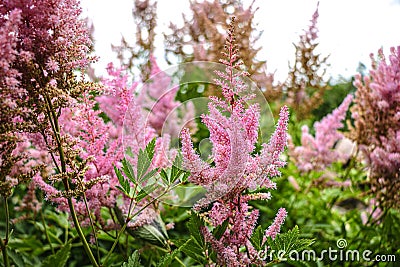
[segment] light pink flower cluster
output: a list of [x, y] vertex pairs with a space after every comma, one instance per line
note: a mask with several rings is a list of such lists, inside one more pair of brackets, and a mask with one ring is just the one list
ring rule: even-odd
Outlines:
[[[95, 98], [86, 92], [81, 99], [69, 107], [63, 109], [59, 121], [61, 125], [62, 134], [70, 139], [82, 160], [87, 160], [87, 168], [84, 173], [83, 181], [88, 183], [100, 178], [100, 182], [85, 191], [88, 207], [93, 213], [95, 219], [105, 228], [116, 227], [113, 222], [103, 222], [100, 212], [102, 207], [115, 208], [117, 198], [122, 196], [121, 192], [115, 187], [120, 184], [114, 171], [114, 166], [120, 167], [125, 154], [124, 148], [129, 147], [134, 155], [138, 155], [139, 149], [143, 149], [148, 142], [157, 136], [155, 130], [146, 124], [145, 112], [135, 101], [135, 91], [138, 83], [129, 84], [127, 74], [121, 69], [115, 69], [111, 63], [107, 68], [109, 77], [102, 80], [104, 87], [95, 88], [102, 95]], [[69, 207], [65, 198], [59, 196], [60, 192], [54, 185], [45, 182], [39, 174], [34, 179], [35, 184], [44, 191], [48, 199], [57, 205], [58, 209], [62, 211], [68, 211]], [[168, 162], [169, 137], [156, 139], [156, 154], [152, 164], [153, 167], [165, 167]], [[90, 223], [87, 214], [87, 210], [83, 201], [74, 199], [75, 209], [82, 219], [84, 225]], [[149, 215], [157, 214], [153, 212], [142, 212], [140, 216], [136, 218], [137, 222], [145, 222], [153, 219]], [[129, 204], [129, 199], [124, 199], [123, 203], [117, 207], [124, 214], [128, 214]], [[131, 162], [135, 167], [137, 158], [130, 158]], [[110, 119], [105, 121], [99, 114], [104, 114]], [[124, 131], [130, 131], [122, 140]], [[98, 102], [100, 109], [94, 109]], [[138, 226], [135, 220], [134, 225]]]
[[172, 83], [172, 78], [165, 72], [160, 70], [155, 58], [151, 54], [150, 59], [150, 76], [148, 80], [143, 81], [137, 99], [138, 104], [144, 109], [148, 111], [147, 118], [147, 122], [149, 126], [156, 130], [158, 134], [167, 134], [173, 137], [178, 136], [182, 126], [188, 123], [187, 127], [190, 127], [192, 131], [196, 131], [196, 125], [192, 122], [189, 121], [195, 117], [194, 105], [190, 102], [184, 104], [175, 100], [176, 94], [178, 92], [179, 86]]
[[[229, 266], [242, 266], [257, 262], [257, 257], [254, 253], [254, 249], [250, 243], [249, 239], [257, 223], [259, 211], [249, 206], [248, 201], [252, 199], [270, 199], [270, 194], [251, 194], [252, 191], [260, 188], [275, 189], [277, 185], [269, 179], [280, 175], [278, 168], [286, 164], [279, 158], [287, 143], [288, 108], [284, 106], [280, 113], [280, 118], [275, 131], [268, 144], [263, 144], [263, 147], [259, 153], [254, 153], [256, 143], [258, 138], [259, 108], [258, 104], [253, 104], [246, 107], [245, 101], [252, 96], [245, 93], [246, 85], [241, 79], [247, 73], [239, 71], [238, 53], [234, 41], [234, 26], [232, 21], [228, 34], [226, 45], [225, 59], [220, 61], [226, 66], [226, 72], [215, 72], [222, 79], [216, 79], [216, 84], [222, 88], [223, 100], [210, 96], [209, 114], [202, 116], [202, 120], [209, 130], [210, 134], [210, 139], [213, 145], [212, 154], [212, 164], [203, 161], [194, 150], [188, 129], [182, 131], [181, 136], [184, 165], [191, 173], [189, 181], [195, 184], [203, 186], [206, 190], [206, 196], [195, 205], [194, 210], [204, 213], [213, 228], [220, 225], [228, 219], [228, 226], [225, 232], [218, 241], [206, 227], [201, 229], [206, 241], [210, 243], [217, 254], [219, 264]], [[286, 215], [286, 211], [281, 209], [276, 220], [265, 235], [273, 237], [278, 233]], [[240, 252], [245, 247], [248, 253]], [[207, 207], [211, 208], [205, 211]]]
[[310, 134], [308, 126], [303, 126], [302, 131], [301, 146], [296, 147], [290, 142], [292, 147], [289, 151], [289, 155], [292, 157], [300, 171], [307, 172], [313, 170], [319, 171], [323, 170], [329, 166], [334, 162], [347, 160], [349, 155], [334, 149], [334, 145], [345, 136], [337, 130], [344, 126], [342, 122], [345, 119], [347, 111], [353, 99], [352, 95], [348, 95], [344, 100], [341, 105], [330, 114], [323, 118], [321, 121], [314, 124], [315, 133], [315, 137]]

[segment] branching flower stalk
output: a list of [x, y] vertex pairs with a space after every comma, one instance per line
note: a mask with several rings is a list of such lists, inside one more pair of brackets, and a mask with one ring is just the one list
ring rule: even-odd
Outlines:
[[[258, 136], [259, 118], [260, 114], [258, 104], [247, 105], [246, 101], [252, 98], [251, 94], [246, 94], [246, 85], [241, 79], [248, 74], [240, 69], [242, 65], [239, 56], [235, 38], [235, 21], [233, 17], [227, 34], [225, 47], [224, 58], [219, 61], [227, 67], [225, 72], [218, 71], [214, 72], [221, 78], [215, 80], [216, 85], [221, 86], [223, 98], [210, 97], [209, 114], [202, 116], [202, 120], [210, 132], [210, 139], [213, 144], [212, 157], [212, 165], [202, 160], [194, 150], [188, 128], [181, 132], [182, 152], [185, 166], [190, 172], [189, 182], [203, 186], [206, 190], [206, 196], [198, 201], [194, 207], [195, 211], [213, 228], [226, 224], [226, 230], [218, 240], [207, 227], [202, 227], [200, 231], [217, 255], [217, 264], [224, 266], [247, 266], [251, 264], [262, 264], [253, 246], [249, 240], [257, 223], [259, 211], [250, 206], [248, 202], [252, 200], [267, 200], [271, 198], [270, 194], [259, 190], [276, 189], [276, 184], [269, 179], [280, 175], [278, 168], [286, 164], [279, 158], [287, 144], [287, 138], [288, 110], [286, 106], [281, 109], [280, 118], [275, 131], [269, 142], [263, 146], [259, 153], [254, 152]], [[268, 237], [275, 238], [287, 214], [285, 209], [281, 207], [274, 222], [264, 233], [264, 240]]]
[[350, 157], [347, 154], [334, 150], [334, 145], [345, 136], [338, 131], [343, 125], [342, 121], [346, 118], [346, 114], [352, 101], [353, 97], [352, 95], [348, 95], [339, 107], [334, 110], [331, 114], [329, 114], [320, 121], [314, 124], [315, 136], [312, 136], [309, 132], [308, 126], [304, 125], [302, 129], [301, 146], [294, 147], [294, 143], [290, 141], [291, 149], [288, 151], [290, 156], [298, 168], [301, 172], [318, 171], [324, 170], [334, 162], [341, 161], [345, 162]]
[[326, 90], [331, 89], [325, 79], [328, 63], [327, 65], [328, 56], [324, 57], [316, 51], [318, 44], [318, 32], [317, 21], [319, 16], [318, 6], [312, 17], [310, 25], [299, 38], [299, 42], [295, 45], [295, 60], [289, 71], [288, 77], [283, 87], [284, 103], [293, 109], [295, 112], [297, 121], [309, 118], [312, 114], [311, 112], [322, 104], [323, 100], [322, 98]]
[[[71, 105], [85, 92], [91, 89], [95, 86], [78, 78], [76, 74], [77, 68], [83, 70], [95, 59], [88, 56], [91, 45], [86, 24], [79, 17], [81, 12], [78, 2], [74, 0], [61, 0], [57, 1], [44, 0], [40, 1], [8, 1], [0, 6], [0, 36], [2, 60], [2, 68], [0, 77], [1, 95], [2, 102], [1, 117], [8, 120], [1, 132], [2, 136], [16, 135], [15, 148], [10, 150], [7, 162], [13, 162], [5, 173], [5, 179], [0, 182], [16, 185], [21, 182], [28, 181], [33, 178], [37, 181], [50, 179], [62, 181], [64, 188], [59, 196], [68, 207], [75, 227], [85, 250], [93, 266], [99, 266], [94, 257], [82, 230], [76, 213], [73, 199], [81, 194], [94, 183], [79, 187], [75, 182], [81, 178], [87, 170], [86, 165], [89, 159], [77, 160], [76, 148], [69, 135], [63, 133], [59, 121], [63, 109]], [[23, 156], [17, 160], [10, 160], [19, 153]], [[7, 145], [7, 140], [2, 138], [2, 145]]]
[[[179, 62], [190, 62], [201, 61], [218, 62], [220, 55], [220, 51], [224, 50], [225, 40], [225, 33], [228, 29], [227, 22], [234, 13], [237, 21], [237, 30], [241, 37], [237, 42], [239, 55], [250, 77], [264, 93], [268, 101], [273, 101], [281, 97], [281, 86], [274, 83], [274, 74], [267, 72], [267, 66], [266, 61], [259, 59], [259, 52], [262, 47], [257, 43], [261, 35], [254, 24], [254, 16], [258, 9], [254, 5], [254, 1], [246, 8], [242, 0], [230, 0], [224, 1], [212, 0], [210, 1], [191, 1], [190, 6], [191, 12], [190, 16], [183, 15], [184, 22], [182, 28], [172, 23], [170, 24], [171, 34], [164, 34], [165, 40], [165, 55], [167, 62], [174, 63], [174, 59], [178, 58]], [[220, 90], [215, 86], [209, 86], [205, 94], [222, 96]]]

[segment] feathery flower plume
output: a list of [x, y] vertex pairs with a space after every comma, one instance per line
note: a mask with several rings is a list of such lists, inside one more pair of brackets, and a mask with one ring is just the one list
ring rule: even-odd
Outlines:
[[339, 107], [322, 119], [321, 121], [314, 124], [315, 133], [315, 137], [310, 134], [307, 126], [302, 126], [302, 132], [301, 145], [290, 150], [289, 155], [293, 158], [298, 169], [303, 172], [314, 170], [318, 171], [323, 170], [334, 162], [339, 161], [345, 161], [348, 159], [348, 155], [340, 152], [334, 149], [334, 145], [345, 136], [338, 131], [343, 125], [342, 121], [345, 119], [347, 111], [353, 99], [352, 95], [348, 95]]
[[[257, 263], [257, 256], [248, 254], [255, 251], [249, 241], [251, 235], [257, 223], [259, 211], [248, 205], [248, 201], [252, 199], [270, 199], [270, 194], [252, 195], [250, 191], [261, 188], [276, 188], [276, 186], [270, 179], [280, 175], [278, 168], [285, 165], [280, 156], [287, 143], [288, 108], [283, 106], [280, 114], [280, 118], [275, 131], [268, 144], [264, 144], [260, 153], [253, 155], [258, 136], [259, 108], [258, 104], [247, 105], [246, 101], [252, 95], [242, 95], [246, 93], [246, 84], [240, 79], [248, 74], [240, 70], [241, 64], [235, 40], [235, 32], [234, 19], [233, 17], [227, 34], [224, 56], [220, 61], [226, 66], [225, 72], [215, 72], [221, 78], [214, 81], [221, 88], [223, 98], [210, 97], [209, 114], [202, 114], [202, 120], [210, 132], [210, 139], [213, 145], [212, 154], [213, 165], [203, 161], [198, 154], [194, 151], [189, 132], [186, 128], [181, 134], [182, 150], [184, 166], [192, 173], [188, 179], [195, 184], [203, 186], [206, 190], [206, 196], [195, 205], [194, 210], [204, 214], [213, 227], [221, 225], [224, 221], [228, 221], [228, 226], [226, 231], [218, 241], [206, 227], [201, 229], [206, 241], [210, 244], [217, 254], [218, 264], [229, 266], [245, 266], [251, 263]], [[283, 220], [276, 220], [274, 227], [274, 234], [278, 233]], [[279, 218], [284, 217], [285, 210], [281, 209]], [[248, 253], [240, 252], [247, 247]]]

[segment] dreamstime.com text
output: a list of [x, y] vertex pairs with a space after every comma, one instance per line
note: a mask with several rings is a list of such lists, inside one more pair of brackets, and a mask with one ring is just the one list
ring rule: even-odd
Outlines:
[[283, 261], [291, 260], [292, 261], [322, 261], [326, 260], [333, 261], [364, 261], [371, 262], [369, 261], [382, 262], [396, 262], [396, 255], [390, 254], [375, 254], [369, 250], [358, 251], [360, 250], [345, 250], [348, 242], [344, 239], [339, 239], [337, 242], [337, 250], [330, 247], [318, 253], [313, 250], [306, 250], [300, 251], [293, 250], [289, 252], [282, 250], [277, 251], [273, 250], [269, 250], [259, 251], [258, 255], [259, 259], [264, 260], [272, 260], [277, 258], [278, 260]]

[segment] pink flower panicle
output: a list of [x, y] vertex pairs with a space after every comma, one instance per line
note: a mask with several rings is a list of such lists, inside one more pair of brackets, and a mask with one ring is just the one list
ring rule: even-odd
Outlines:
[[284, 221], [287, 216], [287, 212], [284, 208], [280, 208], [276, 217], [274, 220], [273, 224], [269, 226], [267, 230], [265, 231], [264, 240], [268, 237], [270, 237], [273, 239], [275, 239], [276, 235], [280, 232], [281, 227], [284, 222]]
[[[202, 114], [202, 122], [208, 127], [210, 134], [209, 138], [213, 145], [211, 158], [214, 162], [211, 164], [204, 162], [194, 150], [188, 129], [184, 129], [181, 133], [182, 152], [184, 167], [190, 171], [189, 181], [195, 184], [203, 186], [206, 190], [206, 196], [195, 204], [194, 210], [203, 213], [212, 227], [222, 225], [224, 221], [228, 221], [228, 226], [226, 231], [218, 241], [206, 227], [200, 230], [216, 252], [219, 264], [229, 266], [243, 266], [260, 263], [254, 255], [254, 250], [249, 243], [249, 239], [257, 223], [260, 212], [248, 205], [248, 201], [255, 199], [270, 199], [270, 193], [251, 194], [251, 191], [260, 188], [276, 189], [276, 185], [269, 179], [281, 174], [278, 169], [286, 164], [280, 158], [287, 144], [287, 128], [289, 115], [287, 106], [281, 109], [280, 118], [274, 133], [268, 144], [264, 144], [261, 153], [253, 153], [258, 137], [260, 110], [258, 104], [248, 105], [244, 102], [252, 96], [245, 93], [246, 86], [240, 77], [247, 76], [245, 72], [240, 71], [240, 63], [235, 42], [234, 29], [234, 20], [232, 20], [226, 41], [225, 59], [219, 61], [226, 65], [225, 72], [215, 72], [221, 78], [214, 81], [221, 87], [223, 98], [212, 97], [208, 106], [209, 114]], [[271, 232], [278, 233], [286, 213], [284, 209], [279, 212]], [[249, 254], [240, 251], [245, 247], [249, 249]]]
[[[142, 81], [142, 86], [140, 89], [137, 99], [138, 103], [143, 109], [147, 110], [147, 120], [150, 126], [159, 134], [168, 134], [171, 136], [177, 136], [183, 125], [190, 119], [194, 117], [194, 107], [191, 103], [185, 105], [175, 100], [176, 94], [180, 86], [172, 84], [172, 79], [166, 72], [161, 71], [156, 61], [155, 57], [151, 54], [150, 59], [151, 67], [149, 80]], [[187, 114], [182, 118], [178, 117], [177, 108], [181, 109], [183, 114]], [[196, 126], [192, 123], [188, 123], [191, 130], [195, 130]]]
[[290, 150], [289, 155], [294, 159], [297, 166], [301, 171], [305, 172], [313, 170], [319, 171], [324, 169], [336, 161], [344, 161], [348, 159], [348, 154], [342, 153], [333, 149], [336, 142], [343, 138], [343, 134], [338, 131], [343, 125], [342, 121], [345, 119], [347, 111], [352, 101], [353, 97], [352, 95], [348, 95], [343, 101], [341, 105], [330, 114], [323, 118], [321, 121], [314, 124], [315, 133], [315, 137], [310, 134], [307, 126], [302, 126], [302, 131], [301, 146], [296, 147], [292, 150]]

